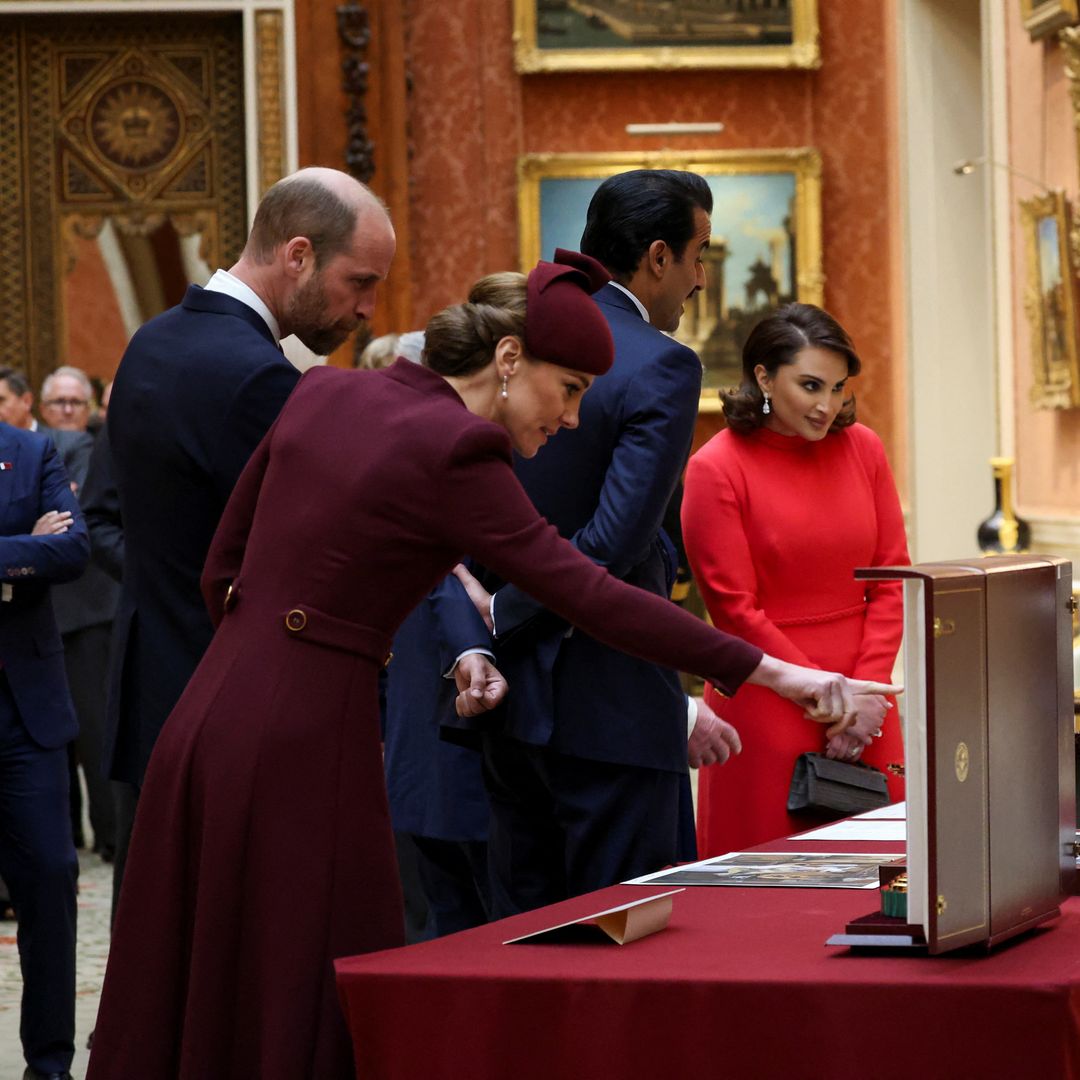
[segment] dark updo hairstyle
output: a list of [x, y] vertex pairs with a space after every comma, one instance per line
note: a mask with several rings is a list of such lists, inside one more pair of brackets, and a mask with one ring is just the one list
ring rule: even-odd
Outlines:
[[466, 303], [451, 306], [434, 315], [427, 325], [422, 363], [442, 376], [466, 376], [483, 368], [492, 362], [498, 341], [507, 336], [516, 336], [524, 340], [526, 307], [526, 275], [514, 272], [500, 272], [483, 277], [473, 286]]
[[[784, 305], [758, 322], [751, 331], [742, 351], [742, 383], [736, 391], [720, 392], [727, 424], [736, 433], [747, 434], [764, 425], [765, 417], [762, 411], [764, 397], [755, 375], [755, 368], [761, 364], [772, 377], [780, 367], [793, 363], [798, 352], [810, 347], [833, 351], [846, 358], [848, 377], [856, 375], [861, 371], [861, 362], [847, 333], [833, 317], [819, 307], [796, 302]], [[844, 403], [830, 428], [831, 433], [855, 423], [855, 399], [853, 394]]]

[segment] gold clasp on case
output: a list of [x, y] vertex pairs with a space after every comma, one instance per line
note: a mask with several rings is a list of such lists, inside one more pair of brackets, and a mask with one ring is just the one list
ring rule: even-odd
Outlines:
[[957, 745], [954, 756], [954, 766], [956, 777], [960, 783], [965, 782], [968, 776], [970, 764], [970, 755], [968, 746], [964, 741], [960, 741]]
[[940, 916], [947, 910], [947, 902], [945, 898], [942, 894], [938, 894], [936, 901], [936, 913]]
[[943, 619], [935, 617], [933, 624], [933, 629], [934, 637], [937, 638], [953, 634], [956, 629], [955, 621], [951, 619]]

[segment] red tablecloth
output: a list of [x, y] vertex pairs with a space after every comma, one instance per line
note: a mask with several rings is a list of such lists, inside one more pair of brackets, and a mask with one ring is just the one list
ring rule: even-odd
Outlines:
[[[695, 1077], [876, 1080], [1080, 1078], [1080, 898], [1067, 901], [1061, 918], [987, 955], [861, 956], [823, 945], [828, 936], [877, 906], [876, 891], [696, 886], [676, 896], [668, 929], [632, 944], [502, 945], [503, 940], [665, 889], [617, 886], [594, 894], [425, 944], [338, 961], [338, 981], [356, 1051], [359, 1077], [369, 1080], [574, 1080]], [[887, 851], [895, 845], [857, 845]]]

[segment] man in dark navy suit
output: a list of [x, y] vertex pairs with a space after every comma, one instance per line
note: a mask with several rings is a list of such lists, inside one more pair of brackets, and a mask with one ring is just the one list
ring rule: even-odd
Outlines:
[[89, 552], [88, 534], [58, 455], [49, 437], [0, 423], [0, 873], [8, 886], [18, 921], [18, 944], [24, 984], [20, 1032], [27, 1065], [25, 1079], [68, 1078], [74, 1050], [75, 965], [77, 859], [72, 837], [69, 803], [67, 747], [78, 729], [65, 677], [62, 644], [49, 597], [50, 585], [76, 578], [85, 568]]
[[239, 474], [276, 417], [300, 375], [281, 353], [279, 339], [292, 334], [317, 355], [332, 353], [373, 312], [377, 284], [387, 276], [396, 239], [384, 207], [366, 187], [343, 172], [310, 167], [278, 182], [262, 198], [240, 260], [228, 271], [218, 270], [205, 288], [190, 287], [181, 304], [147, 323], [132, 338], [115, 377], [107, 424], [124, 538], [122, 589], [114, 633], [106, 759], [112, 778], [126, 785], [125, 808], [117, 823], [116, 881], [119, 885], [137, 796], [154, 742], [210, 641], [213, 629], [199, 590], [199, 579], [212, 536]]
[[[510, 686], [502, 730], [485, 736], [485, 774], [493, 809], [490, 849], [494, 914], [504, 915], [602, 887], [665, 866], [678, 858], [679, 806], [688, 766], [722, 762], [738, 745], [738, 734], [701, 702], [688, 702], [675, 673], [614, 651], [556, 619], [511, 585], [497, 590], [492, 604], [498, 663]], [[705, 180], [693, 173], [639, 169], [610, 178], [597, 189], [589, 209], [580, 249], [603, 263], [614, 279], [594, 295], [615, 338], [616, 364], [584, 397], [579, 428], [562, 432], [536, 458], [516, 461], [515, 469], [538, 510], [585, 553], [631, 584], [669, 596], [676, 568], [674, 549], [660, 526], [689, 454], [701, 385], [701, 363], [694, 352], [667, 336], [678, 327], [684, 303], [705, 285], [702, 255], [709, 243], [712, 196]]]

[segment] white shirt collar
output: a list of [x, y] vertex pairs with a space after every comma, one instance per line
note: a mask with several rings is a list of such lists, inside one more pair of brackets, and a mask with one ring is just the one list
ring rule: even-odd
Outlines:
[[218, 269], [206, 285], [205, 290], [224, 293], [245, 304], [260, 316], [270, 330], [276, 344], [280, 344], [280, 328], [278, 322], [264, 302], [248, 285], [226, 270]]
[[619, 283], [612, 280], [608, 283], [629, 297], [646, 323], [652, 323], [647, 310], [638, 298], [628, 289]]

